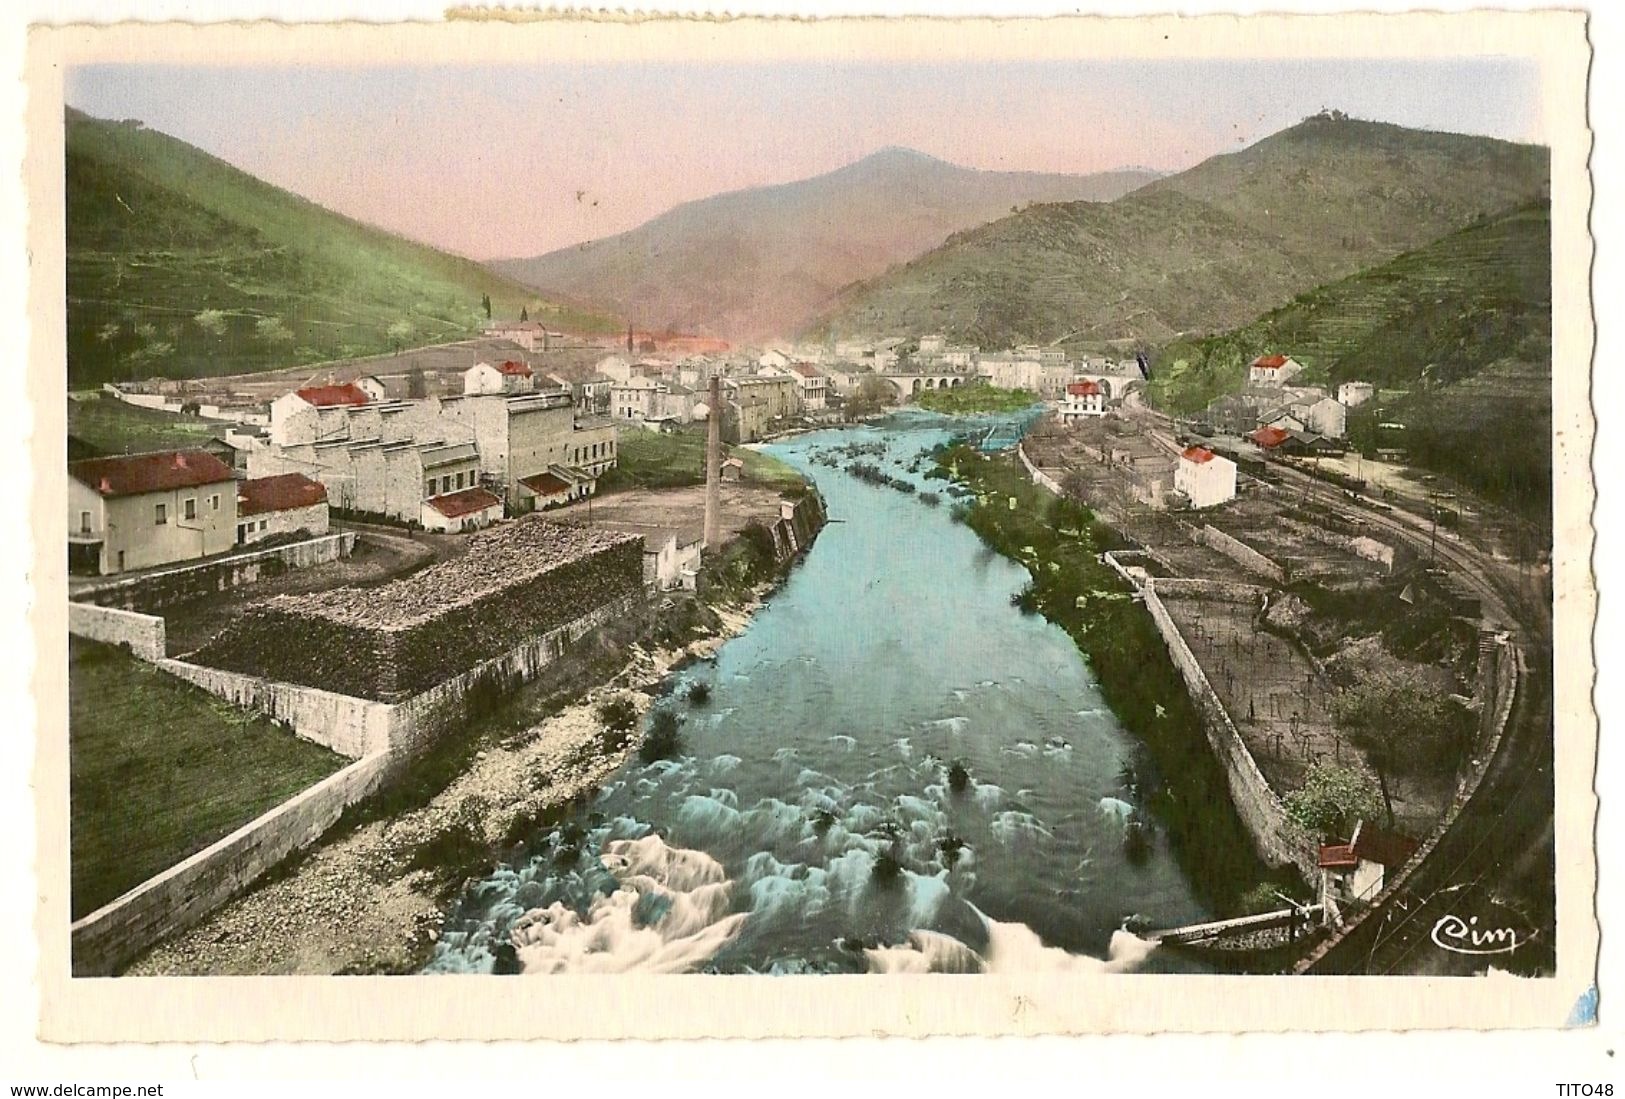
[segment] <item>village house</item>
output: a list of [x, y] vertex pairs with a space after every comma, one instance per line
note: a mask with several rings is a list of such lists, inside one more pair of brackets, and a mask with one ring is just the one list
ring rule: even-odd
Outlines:
[[1302, 421], [1302, 429], [1333, 438], [1342, 438], [1346, 435], [1347, 417], [1347, 405], [1326, 396], [1310, 401], [1299, 401], [1292, 406], [1293, 413]]
[[1098, 382], [1088, 379], [1070, 383], [1066, 386], [1065, 397], [1059, 408], [1059, 420], [1064, 425], [1070, 425], [1086, 418], [1104, 416], [1106, 412], [1104, 390]]
[[917, 353], [921, 358], [940, 358], [946, 351], [946, 337], [941, 334], [932, 334], [919, 337]]
[[390, 395], [385, 385], [377, 376], [368, 374], [357, 377], [352, 383], [373, 401], [380, 402], [388, 400]]
[[1347, 408], [1355, 408], [1374, 398], [1376, 391], [1373, 383], [1362, 381], [1343, 382], [1337, 389], [1337, 400]]
[[324, 439], [340, 437], [348, 433], [348, 409], [373, 403], [373, 399], [365, 390], [353, 383], [305, 387], [277, 398], [271, 402], [270, 438], [274, 444], [283, 445], [315, 442]]
[[251, 544], [276, 535], [298, 535], [313, 537], [329, 533], [329, 505], [325, 486], [301, 473], [289, 473], [270, 477], [244, 480], [237, 484], [237, 508], [236, 541], [239, 545]]
[[1202, 509], [1219, 505], [1235, 498], [1237, 486], [1237, 468], [1235, 463], [1202, 446], [1191, 446], [1181, 453], [1174, 477], [1174, 488], [1185, 495], [1193, 508]]
[[508, 359], [499, 364], [479, 362], [463, 373], [463, 391], [465, 395], [529, 393], [535, 390], [535, 376], [528, 364]]
[[742, 377], [723, 379], [724, 391], [739, 401], [751, 396], [765, 403], [769, 421], [794, 416], [799, 410], [799, 386], [792, 376], [746, 376]]
[[617, 461], [618, 429], [611, 419], [597, 417], [577, 417], [569, 445], [570, 449], [563, 463], [587, 474], [594, 479], [613, 468]]
[[1302, 372], [1305, 368], [1290, 357], [1277, 354], [1259, 356], [1253, 360], [1249, 367], [1249, 384], [1273, 387], [1284, 386], [1294, 377]]
[[158, 566], [229, 551], [234, 542], [238, 492], [231, 467], [203, 450], [180, 450], [87, 459], [69, 463], [68, 522], [69, 563], [72, 571], [105, 575]]
[[611, 388], [611, 415], [613, 419], [640, 422], [655, 418], [657, 414], [656, 403], [660, 386], [658, 382], [644, 376], [633, 376]]
[[624, 383], [631, 377], [632, 365], [630, 360], [619, 354], [612, 354], [598, 361], [592, 368], [594, 373], [609, 379], [613, 383]]
[[736, 457], [730, 457], [720, 462], [720, 475], [722, 480], [726, 482], [737, 482], [742, 479], [744, 468], [744, 461]]
[[504, 508], [502, 498], [482, 488], [475, 487], [432, 496], [422, 501], [419, 521], [424, 529], [450, 533], [466, 532], [482, 529], [503, 517]]
[[520, 484], [522, 479], [557, 467], [566, 468], [575, 443], [575, 410], [569, 395], [534, 392], [530, 394], [464, 396], [443, 401], [446, 417], [471, 428], [478, 453], [483, 486], [503, 497], [513, 515], [529, 509], [533, 495]]
[[772, 368], [781, 370], [790, 366], [792, 359], [786, 352], [778, 349], [769, 349], [756, 358], [756, 366], [760, 369]]
[[509, 340], [530, 352], [547, 349], [548, 334], [542, 324], [534, 321], [520, 321], [494, 322], [486, 326], [485, 334], [488, 338]]
[[1403, 867], [1420, 847], [1417, 841], [1401, 834], [1385, 831], [1362, 820], [1356, 826], [1350, 842], [1345, 844], [1321, 845], [1317, 859], [1320, 872], [1320, 900], [1329, 916], [1347, 905], [1368, 903], [1382, 892], [1389, 875]]
[[788, 368], [798, 387], [801, 407], [804, 411], [814, 412], [825, 409], [827, 402], [828, 379], [818, 367], [806, 362], [795, 362]]

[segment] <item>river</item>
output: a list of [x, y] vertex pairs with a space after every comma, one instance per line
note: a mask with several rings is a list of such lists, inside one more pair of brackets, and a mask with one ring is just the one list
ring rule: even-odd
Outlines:
[[[800, 435], [765, 448], [815, 479], [832, 522], [743, 634], [724, 645], [712, 661], [685, 668], [662, 704], [684, 715], [679, 757], [623, 767], [588, 807], [531, 840], [520, 855], [471, 887], [451, 911], [426, 972], [702, 971], [767, 973], [1189, 970], [1191, 960], [1153, 948], [1123, 927], [1177, 925], [1210, 917], [1138, 791], [1148, 767], [1142, 748], [1105, 707], [1086, 661], [1064, 631], [1010, 603], [1027, 574], [950, 517], [951, 496], [932, 508], [915, 495], [864, 482], [827, 463], [832, 448], [869, 447], [862, 459], [925, 490], [942, 492], [923, 451], [965, 430], [1025, 426], [1017, 416], [958, 421], [911, 413], [878, 425]], [[962, 762], [971, 780], [957, 792], [947, 778], [951, 761]], [[684, 700], [697, 681], [711, 689], [703, 706]]]

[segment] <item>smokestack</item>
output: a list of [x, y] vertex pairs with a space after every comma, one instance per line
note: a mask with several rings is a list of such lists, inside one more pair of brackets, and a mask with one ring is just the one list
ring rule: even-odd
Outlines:
[[709, 382], [709, 394], [707, 422], [706, 487], [704, 522], [704, 544], [707, 549], [720, 545], [721, 421], [722, 417], [720, 376], [713, 372]]

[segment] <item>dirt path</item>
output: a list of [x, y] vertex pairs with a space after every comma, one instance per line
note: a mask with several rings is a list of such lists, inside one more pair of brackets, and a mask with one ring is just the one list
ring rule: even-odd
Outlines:
[[316, 849], [284, 873], [218, 910], [200, 925], [156, 947], [126, 971], [131, 974], [235, 975], [415, 972], [426, 959], [444, 916], [434, 895], [444, 882], [433, 869], [412, 869], [414, 855], [463, 815], [465, 804], [482, 804], [479, 824], [487, 842], [495, 846], [520, 819], [530, 819], [595, 789], [638, 748], [635, 740], [619, 753], [604, 753], [596, 704], [606, 694], [628, 689], [642, 710], [654, 702], [653, 693], [674, 665], [686, 657], [707, 657], [746, 627], [756, 606], [719, 610], [723, 630], [678, 649], [644, 650], [634, 646], [625, 669], [610, 683], [594, 689], [555, 716], [480, 754], [469, 769], [424, 807], [388, 821], [373, 822]]

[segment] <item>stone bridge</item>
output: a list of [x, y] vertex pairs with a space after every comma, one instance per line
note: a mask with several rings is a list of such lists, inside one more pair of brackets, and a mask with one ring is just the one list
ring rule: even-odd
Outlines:
[[954, 388], [981, 383], [983, 379], [976, 375], [959, 373], [889, 373], [879, 375], [896, 388], [901, 399], [906, 401], [928, 390]]

